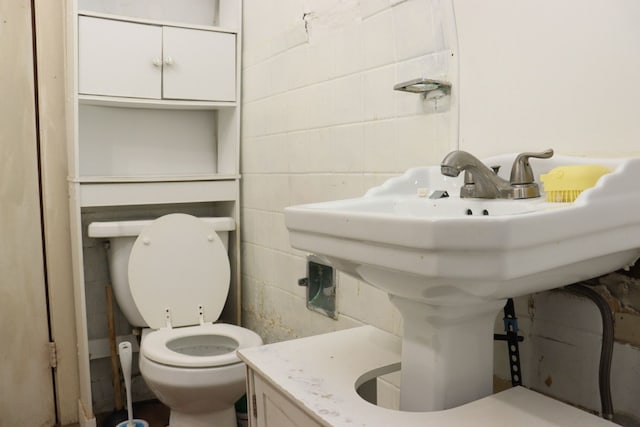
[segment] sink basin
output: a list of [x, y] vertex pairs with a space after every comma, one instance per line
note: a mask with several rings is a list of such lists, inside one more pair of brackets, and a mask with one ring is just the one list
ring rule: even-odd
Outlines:
[[[458, 197], [463, 177], [452, 178], [441, 175], [439, 166], [415, 168], [372, 189], [360, 198], [294, 206], [284, 210], [292, 247], [322, 256], [336, 268], [387, 292], [403, 318], [403, 349], [401, 391], [401, 410], [438, 410], [453, 407], [491, 394], [493, 367], [493, 328], [495, 317], [508, 298], [559, 287], [631, 266], [640, 254], [640, 159], [593, 159], [565, 156], [556, 156], [548, 160], [530, 159], [538, 183], [540, 175], [558, 166], [581, 164], [599, 164], [613, 171], [602, 177], [594, 187], [584, 191], [573, 203], [548, 203], [541, 185], [542, 198], [518, 200], [462, 199]], [[500, 174], [508, 174], [514, 154], [485, 159], [485, 164], [502, 166]], [[450, 197], [433, 199], [428, 196], [445, 190]]]

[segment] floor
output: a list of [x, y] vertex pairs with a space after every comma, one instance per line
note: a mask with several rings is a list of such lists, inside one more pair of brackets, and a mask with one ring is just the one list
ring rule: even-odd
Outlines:
[[[169, 409], [161, 403], [157, 401], [149, 401], [134, 404], [133, 413], [134, 411], [134, 418], [147, 421], [150, 427], [166, 427], [169, 423]], [[127, 411], [125, 410], [109, 414], [101, 414], [97, 416], [97, 423], [98, 427], [114, 427], [120, 422], [127, 419]]]
[[[148, 401], [144, 402], [135, 403], [133, 408], [134, 418], [147, 421], [150, 427], [167, 427], [169, 423], [169, 409], [164, 405], [158, 401]], [[126, 409], [117, 413], [107, 414], [101, 414], [97, 416], [97, 427], [114, 427], [119, 423], [127, 419]], [[243, 427], [248, 426], [248, 422], [246, 418], [246, 414], [244, 414], [244, 418], [239, 414], [238, 427]]]

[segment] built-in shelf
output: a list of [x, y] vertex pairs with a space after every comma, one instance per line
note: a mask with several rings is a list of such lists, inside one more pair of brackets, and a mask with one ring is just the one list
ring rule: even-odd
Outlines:
[[194, 175], [172, 176], [82, 176], [78, 179], [69, 179], [73, 182], [78, 182], [82, 184], [120, 183], [151, 183], [174, 182], [207, 181], [218, 181], [235, 180], [240, 178], [240, 175], [223, 175], [217, 174], [208, 175]]
[[182, 181], [160, 182], [104, 182], [80, 183], [80, 195], [81, 207], [172, 204], [202, 202], [237, 201], [239, 193], [239, 185], [238, 180], [226, 180], [210, 181]]
[[[109, 280], [106, 266], [97, 268], [102, 256], [86, 233], [85, 220], [95, 217], [117, 220], [137, 212], [149, 219], [174, 212], [232, 217], [238, 226], [229, 238], [230, 288], [221, 321], [238, 324], [240, 320], [241, 285], [240, 260], [240, 111], [242, 24], [242, 0], [72, 0], [67, 11], [67, 98], [72, 130], [68, 143], [70, 161], [68, 175], [76, 312], [80, 390], [79, 419], [95, 425], [94, 414], [114, 405], [104, 390], [112, 388], [107, 364], [93, 363], [99, 358], [108, 357], [108, 340], [101, 315], [90, 308], [104, 305], [104, 292], [94, 291]], [[132, 400], [149, 398], [138, 389]]]
[[208, 101], [178, 100], [133, 98], [108, 96], [90, 95], [78, 95], [78, 100], [80, 104], [86, 105], [129, 108], [161, 109], [184, 110], [216, 110], [228, 108], [235, 108], [238, 102]]

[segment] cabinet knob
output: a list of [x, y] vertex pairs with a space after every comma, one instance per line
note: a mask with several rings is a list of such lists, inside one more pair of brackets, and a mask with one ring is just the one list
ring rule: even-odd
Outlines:
[[155, 58], [152, 60], [152, 64], [156, 67], [158, 67], [162, 66], [163, 62], [161, 59], [162, 58]]
[[168, 66], [173, 65], [174, 63], [174, 61], [172, 57], [171, 56], [167, 56], [164, 60], [164, 64]]

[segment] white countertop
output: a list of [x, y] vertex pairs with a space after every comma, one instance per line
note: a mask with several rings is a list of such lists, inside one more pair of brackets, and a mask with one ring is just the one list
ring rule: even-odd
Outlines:
[[522, 387], [516, 387], [462, 406], [442, 411], [424, 412], [411, 412], [397, 411], [376, 406], [364, 400], [356, 393], [355, 384], [359, 385], [371, 378], [396, 370], [400, 363], [401, 339], [369, 325], [331, 333], [240, 350], [239, 356], [249, 367], [321, 424], [327, 426], [366, 426], [370, 427], [409, 426], [431, 426], [445, 427], [476, 426], [543, 427], [547, 426], [578, 427], [616, 426], [614, 424], [578, 409]]

